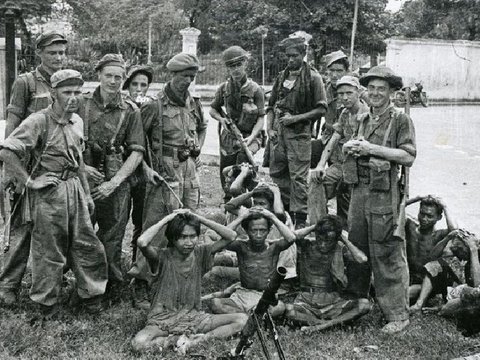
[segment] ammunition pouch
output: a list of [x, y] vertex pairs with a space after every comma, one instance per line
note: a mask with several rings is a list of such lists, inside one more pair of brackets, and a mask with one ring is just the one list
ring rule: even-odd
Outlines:
[[368, 165], [370, 169], [370, 182], [369, 189], [377, 191], [389, 191], [391, 187], [390, 178], [390, 173], [391, 165], [390, 161], [374, 157], [370, 157]]
[[358, 184], [359, 180], [357, 161], [353, 156], [349, 155], [347, 155], [342, 165], [343, 181], [343, 182], [347, 184], [352, 185]]

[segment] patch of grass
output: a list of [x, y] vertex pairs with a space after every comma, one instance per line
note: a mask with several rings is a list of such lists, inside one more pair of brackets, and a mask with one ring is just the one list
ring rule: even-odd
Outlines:
[[[131, 338], [145, 325], [146, 312], [132, 308], [128, 290], [122, 292], [118, 303], [99, 315], [75, 314], [66, 309], [64, 319], [47, 323], [42, 327], [31, 326], [28, 321], [35, 308], [27, 296], [31, 278], [27, 275], [22, 285], [19, 301], [13, 308], [0, 308], [0, 359], [133, 359], [183, 359], [174, 352], [167, 352], [161, 355], [154, 352], [143, 354], [135, 354], [130, 345]], [[380, 310], [375, 306], [372, 312], [351, 325], [306, 336], [298, 330], [293, 330], [281, 324], [278, 327], [281, 342], [288, 359], [450, 359], [480, 352], [480, 337], [465, 338], [457, 331], [454, 323], [434, 315], [412, 317], [411, 324], [404, 333], [394, 336], [383, 335], [379, 330], [383, 324]], [[218, 177], [218, 168], [204, 166], [201, 171], [202, 191], [201, 205], [206, 212], [219, 210], [223, 195]], [[214, 359], [219, 355], [223, 355], [237, 344], [238, 339], [232, 339], [228, 341], [212, 340], [193, 350], [193, 354], [201, 354], [207, 359]], [[204, 283], [204, 293], [214, 291], [227, 284], [225, 278]], [[246, 359], [263, 359], [263, 355], [258, 341], [256, 339]], [[130, 260], [131, 225], [124, 241], [124, 255], [127, 266]], [[72, 286], [68, 284], [66, 291]]]

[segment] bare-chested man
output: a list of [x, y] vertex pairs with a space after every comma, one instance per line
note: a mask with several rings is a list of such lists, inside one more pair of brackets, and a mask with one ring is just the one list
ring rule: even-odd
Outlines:
[[[237, 253], [240, 272], [240, 283], [236, 284], [220, 294], [213, 294], [204, 298], [212, 298], [208, 305], [213, 313], [230, 313], [247, 312], [257, 304], [270, 279], [276, 270], [280, 252], [288, 248], [295, 241], [295, 234], [271, 212], [261, 207], [254, 207], [245, 212], [227, 226], [234, 230], [240, 223], [248, 235], [248, 241], [236, 240], [228, 245], [227, 249]], [[276, 226], [283, 239], [269, 243], [266, 240], [272, 224]], [[280, 303], [272, 309], [272, 316], [279, 315], [284, 312], [284, 304]], [[217, 298], [213, 296], [227, 296], [231, 294], [229, 298]]]

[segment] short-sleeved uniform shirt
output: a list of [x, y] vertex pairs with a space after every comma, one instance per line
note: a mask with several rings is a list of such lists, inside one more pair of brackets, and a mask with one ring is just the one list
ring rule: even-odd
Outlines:
[[50, 92], [51, 88], [50, 75], [40, 66], [33, 71], [29, 73], [19, 75], [12, 86], [10, 102], [7, 108], [7, 113], [11, 113], [23, 120], [31, 114], [41, 110], [52, 104], [52, 100]]
[[261, 87], [254, 81], [246, 78], [240, 87], [230, 78], [227, 82], [223, 83], [216, 91], [214, 100], [211, 104], [211, 108], [215, 109], [216, 111], [221, 112], [223, 106], [225, 106], [228, 115], [236, 124], [241, 116], [244, 102], [246, 104], [250, 99], [256, 105], [257, 109], [256, 118], [247, 124], [249, 129], [245, 128], [239, 129], [247, 135], [252, 131], [258, 117], [265, 115], [265, 106], [264, 93]]
[[[158, 100], [145, 103], [141, 109], [141, 116], [146, 135], [148, 138], [152, 151], [154, 157], [152, 166], [154, 170], [159, 171], [160, 157], [162, 146], [173, 147], [178, 147], [183, 146], [187, 143], [192, 142], [198, 145], [198, 133], [206, 130], [208, 122], [199, 112], [201, 111], [194, 99], [189, 93], [184, 106], [177, 104], [167, 96], [165, 92], [161, 91], [157, 96]], [[162, 116], [160, 120], [159, 101], [161, 104], [161, 110]]]
[[91, 151], [91, 159], [85, 159], [86, 164], [92, 166], [99, 168], [114, 135], [122, 114], [120, 113], [125, 112], [125, 117], [123, 122], [113, 144], [117, 152], [122, 146], [127, 154], [133, 151], [138, 151], [143, 153], [145, 150], [145, 142], [142, 123], [139, 110], [134, 103], [127, 99], [123, 98], [120, 92], [116, 95], [113, 101], [108, 104], [104, 105], [100, 93], [100, 87], [97, 87], [93, 93], [83, 95], [79, 114], [84, 120], [87, 145]]
[[40, 158], [40, 162], [35, 173], [52, 172], [60, 172], [67, 168], [72, 169], [78, 169], [80, 156], [83, 150], [83, 120], [76, 114], [72, 114], [71, 118], [66, 121], [58, 117], [50, 106], [47, 108], [31, 115], [20, 124], [4, 142], [3, 147], [12, 151], [21, 158], [25, 156], [33, 153], [34, 162]]

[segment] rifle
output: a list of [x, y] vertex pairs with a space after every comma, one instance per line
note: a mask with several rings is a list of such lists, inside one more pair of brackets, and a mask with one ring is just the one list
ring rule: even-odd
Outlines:
[[247, 350], [253, 343], [252, 337], [257, 333], [266, 359], [270, 360], [272, 357], [267, 347], [266, 341], [259, 322], [263, 319], [266, 326], [270, 331], [277, 351], [274, 357], [281, 360], [285, 360], [285, 356], [283, 350], [279, 341], [279, 337], [268, 309], [271, 304], [273, 306], [277, 304], [276, 293], [287, 273], [286, 267], [278, 267], [277, 272], [273, 275], [256, 306], [250, 313], [248, 320], [241, 332], [239, 343], [227, 356], [217, 358], [217, 360], [238, 359], [245, 359], [245, 354]]
[[3, 218], [4, 222], [3, 237], [3, 252], [6, 253], [9, 251], [11, 238], [10, 235], [11, 230], [12, 212], [12, 203], [14, 199], [14, 195], [10, 187], [3, 190], [2, 198], [3, 202]]
[[231, 118], [223, 111], [222, 110], [221, 114], [226, 120], [227, 118], [226, 124], [226, 128], [229, 132], [233, 134], [235, 138], [238, 142], [241, 148], [245, 153], [247, 157], [248, 161], [252, 166], [256, 172], [258, 171], [258, 167], [255, 161], [251, 152], [248, 148], [248, 147], [244, 141], [243, 135]]
[[[401, 172], [399, 185], [400, 185], [401, 198], [393, 236], [397, 237], [403, 240], [405, 239], [406, 210], [405, 209], [409, 195], [409, 167], [405, 166], [401, 166]], [[410, 88], [406, 86], [405, 90], [406, 98], [405, 109], [405, 113], [410, 116]]]

